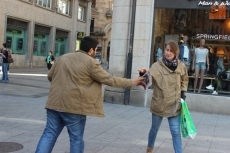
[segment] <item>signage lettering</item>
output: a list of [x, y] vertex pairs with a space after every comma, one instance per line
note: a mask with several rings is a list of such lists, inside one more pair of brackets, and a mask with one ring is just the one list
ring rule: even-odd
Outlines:
[[35, 39], [36, 38], [38, 38], [42, 39], [46, 37], [44, 34], [34, 34]]
[[220, 5], [230, 6], [230, 1], [226, 0], [228, 1], [223, 2], [215, 1], [216, 2], [204, 1], [200, 1], [198, 4], [198, 6], [210, 6], [215, 5], [215, 6], [219, 5], [222, 6]]
[[11, 29], [7, 28], [7, 32], [15, 34], [21, 34], [23, 32], [21, 30]]
[[215, 34], [217, 35], [207, 34], [198, 34], [197, 33], [196, 38], [201, 39], [207, 39], [222, 40], [230, 40], [230, 35], [219, 35]]
[[77, 34], [77, 38], [80, 39], [82, 39], [84, 36], [85, 35], [84, 32], [78, 32]]

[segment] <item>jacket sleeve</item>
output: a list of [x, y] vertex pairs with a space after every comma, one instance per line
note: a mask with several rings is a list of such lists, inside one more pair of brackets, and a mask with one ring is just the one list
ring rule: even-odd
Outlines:
[[118, 87], [130, 88], [134, 85], [131, 79], [122, 78], [120, 77], [116, 77], [111, 75], [104, 70], [99, 63], [92, 63], [91, 72], [91, 74], [90, 74], [92, 78], [96, 81], [109, 86]]
[[181, 77], [181, 91], [187, 91], [188, 85], [188, 80], [189, 82], [188, 77], [188, 75], [186, 66], [183, 64], [183, 70], [182, 74], [183, 74]]

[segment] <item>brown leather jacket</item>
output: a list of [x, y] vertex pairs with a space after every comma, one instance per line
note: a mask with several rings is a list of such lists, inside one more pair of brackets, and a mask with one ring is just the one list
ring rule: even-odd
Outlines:
[[110, 86], [132, 88], [133, 84], [132, 80], [113, 76], [107, 73], [96, 60], [87, 54], [83, 51], [78, 51], [73, 53], [68, 53], [60, 57], [55, 63], [52, 67], [48, 74], [48, 79], [51, 83], [50, 91], [46, 105], [45, 109], [49, 109], [76, 114], [95, 116], [103, 117], [104, 115], [103, 105], [102, 90], [102, 83]]

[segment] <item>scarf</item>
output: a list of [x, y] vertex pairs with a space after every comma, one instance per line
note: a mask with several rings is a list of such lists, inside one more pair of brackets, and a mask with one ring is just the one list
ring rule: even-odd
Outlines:
[[167, 57], [163, 56], [162, 60], [164, 64], [168, 67], [177, 67], [178, 63], [178, 59], [175, 57], [171, 60], [166, 59], [166, 58]]

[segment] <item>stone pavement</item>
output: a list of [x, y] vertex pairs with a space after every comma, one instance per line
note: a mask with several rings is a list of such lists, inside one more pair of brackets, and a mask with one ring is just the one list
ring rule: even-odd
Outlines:
[[[43, 68], [36, 69], [10, 69], [10, 81], [8, 84], [0, 83], [0, 142], [15, 142], [23, 145], [23, 149], [15, 152], [16, 153], [33, 153], [44, 128], [46, 121], [46, 113], [44, 108], [49, 88], [49, 83], [46, 78], [47, 69]], [[148, 133], [151, 123], [151, 114], [147, 108], [106, 103], [104, 102], [106, 118], [87, 117], [84, 139], [85, 141], [85, 153], [145, 153], [147, 142]], [[230, 116], [192, 112], [191, 113], [194, 120], [198, 133], [194, 140], [187, 139], [183, 139], [183, 153], [230, 153]], [[167, 119], [164, 119], [161, 126], [155, 145], [155, 153], [173, 153], [173, 149]], [[67, 131], [65, 128], [58, 139], [53, 151], [53, 153], [69, 153], [69, 140]]]

